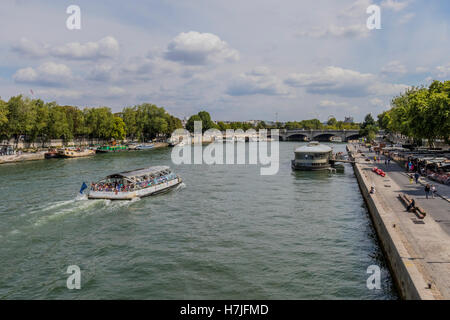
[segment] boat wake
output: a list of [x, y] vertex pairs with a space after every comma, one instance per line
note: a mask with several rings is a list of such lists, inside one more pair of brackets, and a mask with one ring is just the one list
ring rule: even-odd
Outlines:
[[179, 184], [175, 190], [178, 190], [176, 191], [181, 190], [185, 188], [186, 188], [186, 186], [184, 182], [180, 183], [182, 184]]

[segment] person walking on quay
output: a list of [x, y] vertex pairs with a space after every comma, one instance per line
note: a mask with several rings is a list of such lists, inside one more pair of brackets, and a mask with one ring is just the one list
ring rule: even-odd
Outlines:
[[426, 199], [428, 199], [429, 195], [431, 189], [429, 184], [426, 184], [425, 188], [424, 188], [426, 196]]
[[414, 177], [416, 184], [418, 184], [418, 181], [420, 176], [418, 172], [415, 172]]
[[431, 185], [431, 194], [433, 200], [435, 196], [437, 191], [435, 185]]

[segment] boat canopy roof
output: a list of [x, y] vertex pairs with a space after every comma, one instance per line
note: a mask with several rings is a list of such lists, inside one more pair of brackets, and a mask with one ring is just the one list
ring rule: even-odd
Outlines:
[[162, 173], [166, 174], [170, 172], [170, 167], [166, 166], [155, 166], [147, 168], [139, 169], [131, 171], [127, 171], [110, 175], [106, 178], [124, 178], [131, 179], [136, 177], [153, 175], [158, 173]]
[[321, 144], [320, 143], [316, 141], [312, 141], [306, 145], [299, 147], [295, 149], [295, 153], [324, 153], [331, 152], [332, 150], [332, 148], [328, 146]]

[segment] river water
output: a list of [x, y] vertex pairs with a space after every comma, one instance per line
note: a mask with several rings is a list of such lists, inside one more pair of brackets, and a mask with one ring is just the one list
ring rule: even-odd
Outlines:
[[[341, 173], [331, 174], [324, 172], [294, 172], [289, 168], [296, 142], [281, 142], [280, 147], [280, 168], [277, 175], [261, 176], [257, 165], [174, 165], [171, 161], [171, 149], [157, 149], [148, 151], [99, 155], [90, 158], [42, 160], [0, 166], [0, 299], [397, 299], [396, 293], [350, 165]], [[77, 193], [83, 181], [94, 181], [113, 173], [152, 165], [170, 165], [184, 180], [184, 185], [170, 193], [130, 202], [79, 199]], [[70, 290], [66, 288], [67, 267], [77, 264], [81, 270], [81, 290]], [[367, 290], [367, 267], [377, 264], [381, 269], [381, 290]], [[334, 151], [345, 151], [345, 144], [333, 144]]]

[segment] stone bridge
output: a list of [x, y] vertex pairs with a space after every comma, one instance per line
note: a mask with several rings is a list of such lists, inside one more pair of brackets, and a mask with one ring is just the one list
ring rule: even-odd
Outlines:
[[280, 132], [280, 140], [283, 141], [331, 141], [333, 137], [340, 138], [342, 142], [346, 142], [350, 140], [355, 140], [360, 138], [359, 130], [311, 130], [297, 129], [293, 130], [281, 129]]

